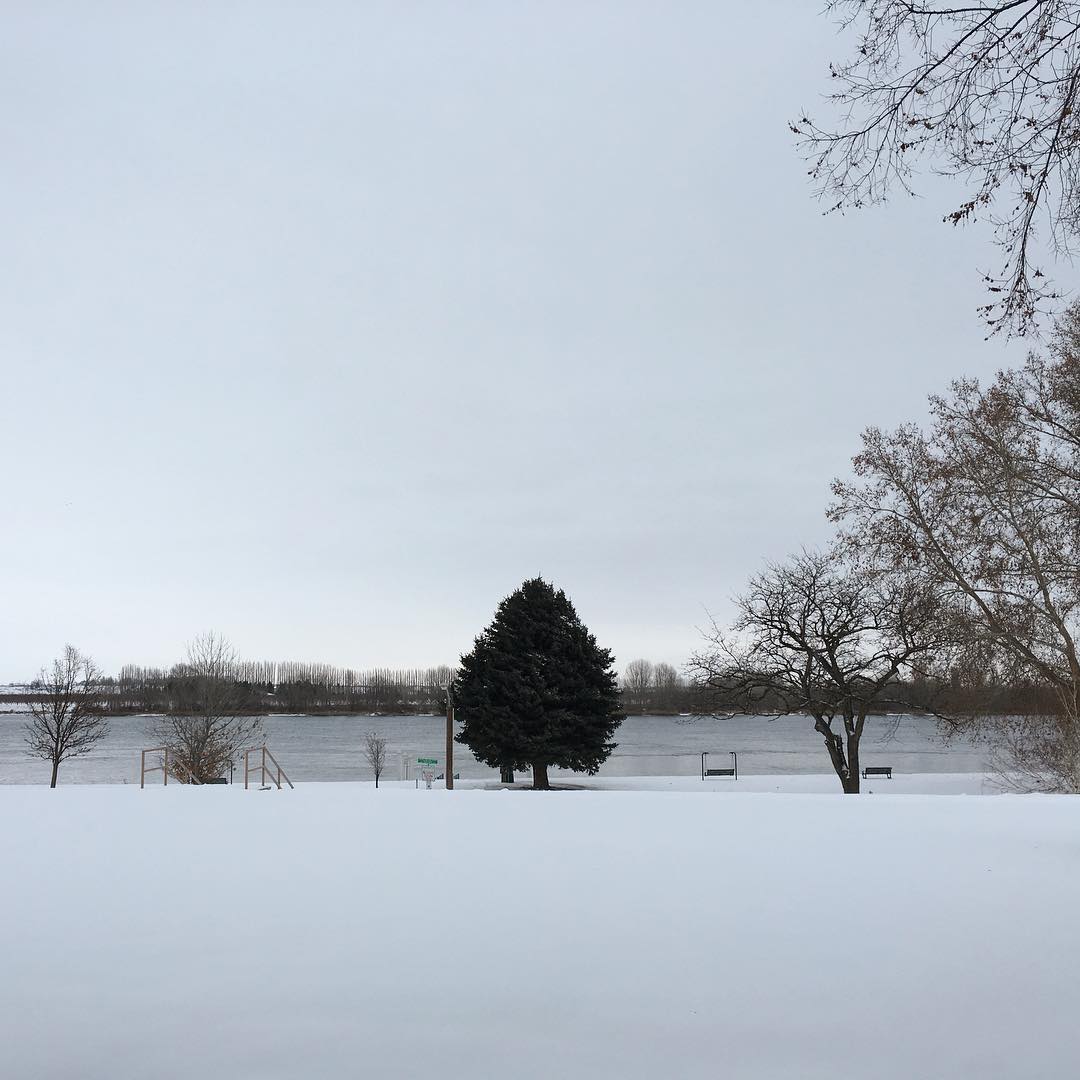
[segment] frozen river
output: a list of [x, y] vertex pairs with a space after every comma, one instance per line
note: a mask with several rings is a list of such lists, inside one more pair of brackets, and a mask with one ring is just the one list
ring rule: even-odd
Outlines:
[[[631, 715], [616, 733], [617, 748], [599, 774], [603, 776], [691, 776], [699, 773], [701, 752], [713, 753], [712, 766], [729, 766], [729, 751], [736, 751], [741, 774], [827, 773], [832, 770], [821, 739], [805, 716], [774, 719], [744, 716], [723, 720]], [[339, 781], [371, 779], [363, 753], [364, 733], [375, 730], [388, 740], [387, 779], [400, 779], [405, 762], [413, 768], [417, 756], [442, 758], [446, 719], [438, 716], [271, 716], [263, 718], [266, 742], [293, 781]], [[971, 773], [985, 771], [984, 754], [968, 745], [944, 745], [932, 719], [909, 717], [870, 719], [863, 739], [862, 764], [889, 764], [900, 773]], [[125, 716], [112, 718], [109, 735], [88, 756], [63, 763], [59, 783], [138, 783], [140, 750], [157, 745], [154, 716]], [[0, 713], [0, 783], [48, 783], [49, 764], [27, 756], [23, 738], [24, 716]], [[455, 749], [455, 771], [468, 779], [498, 776], [475, 760], [464, 746]]]

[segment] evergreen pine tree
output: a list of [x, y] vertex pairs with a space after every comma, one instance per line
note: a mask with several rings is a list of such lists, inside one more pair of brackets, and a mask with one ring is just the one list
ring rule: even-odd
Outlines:
[[538, 577], [527, 581], [499, 604], [493, 621], [476, 640], [472, 652], [463, 657], [454, 685], [455, 709], [463, 725], [457, 740], [468, 746], [479, 760], [501, 771], [504, 778], [514, 768], [533, 767], [534, 787], [547, 789], [549, 765], [594, 774], [614, 749], [613, 734], [623, 719], [611, 651], [600, 648], [564, 593]]

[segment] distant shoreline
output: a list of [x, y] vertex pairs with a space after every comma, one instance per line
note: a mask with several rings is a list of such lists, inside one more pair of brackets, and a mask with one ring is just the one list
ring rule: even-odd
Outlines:
[[[326, 716], [372, 718], [402, 716], [417, 716], [440, 717], [446, 714], [402, 709], [380, 711], [371, 713], [339, 708], [326, 708], [300, 711], [292, 710], [261, 710], [243, 714], [254, 716], [317, 717]], [[137, 709], [116, 709], [107, 711], [107, 716], [145, 716], [152, 717], [195, 714], [148, 712]], [[675, 718], [694, 715], [675, 711], [661, 710], [650, 710], [646, 712], [627, 712], [627, 716], [659, 716]], [[12, 704], [29, 704], [33, 697], [0, 699], [0, 706]], [[0, 707], [0, 715], [24, 715], [28, 710], [15, 708]]]
[[[419, 711], [405, 708], [367, 712], [337, 707], [326, 707], [306, 710], [265, 709], [243, 713], [242, 715], [264, 717], [327, 717], [380, 718], [404, 716], [441, 717], [445, 715], [441, 712]], [[626, 710], [625, 718], [642, 717], [684, 718], [688, 720], [697, 718], [714, 719], [709, 713], [690, 713], [680, 710], [656, 708], [645, 710]], [[10, 705], [25, 705], [36, 699], [34, 695], [0, 696], [0, 715], [25, 715], [28, 710], [4, 707]], [[135, 708], [110, 709], [106, 715], [113, 717], [127, 717], [134, 716], [161, 717], [179, 715], [197, 715], [192, 713], [149, 712]], [[894, 717], [905, 716], [930, 718], [933, 714], [913, 709], [873, 715]], [[765, 718], [772, 718], [774, 714], [741, 712], [738, 716], [750, 716], [759, 715]]]

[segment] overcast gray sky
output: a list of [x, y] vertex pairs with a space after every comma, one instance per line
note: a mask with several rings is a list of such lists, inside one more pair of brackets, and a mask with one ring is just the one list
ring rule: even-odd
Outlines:
[[977, 271], [997, 262], [983, 231], [957, 232], [939, 221], [961, 190], [927, 182], [924, 200], [822, 219], [785, 124], [828, 89], [827, 62], [850, 51], [813, 2], [727, 3], [186, 3], [6, 3], [0, 40], [2, 426], [4, 527], [0, 532], [0, 679], [25, 679], [70, 640], [114, 671], [122, 662], [171, 663], [192, 635], [214, 627], [250, 657], [314, 659], [353, 665], [447, 663], [468, 648], [502, 596], [537, 572], [567, 589], [585, 620], [622, 663], [639, 655], [682, 663], [709, 608], [723, 617], [732, 594], [761, 561], [825, 539], [828, 484], [856, 451], [860, 428], [924, 416], [925, 396], [959, 373], [986, 375], [1024, 350], [982, 340]]

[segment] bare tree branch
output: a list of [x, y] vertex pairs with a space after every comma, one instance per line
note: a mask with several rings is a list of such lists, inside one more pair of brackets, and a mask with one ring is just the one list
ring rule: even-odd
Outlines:
[[944, 220], [957, 226], [984, 214], [991, 224], [1005, 260], [997, 272], [983, 275], [991, 300], [979, 310], [992, 332], [1026, 334], [1060, 297], [1033, 260], [1037, 244], [1067, 257], [1080, 229], [1080, 126], [1076, 114], [1080, 89], [1080, 4], [1075, 0], [1016, 0], [958, 5], [927, 0], [830, 0], [825, 9], [858, 37], [853, 59], [829, 66], [834, 88], [829, 99], [839, 113], [838, 125], [821, 125], [805, 114], [791, 126], [807, 158], [818, 194], [832, 211], [882, 202], [893, 191], [911, 192], [917, 161], [929, 159], [936, 171], [959, 178], [969, 193]]
[[261, 720], [257, 717], [242, 715], [247, 692], [237, 678], [237, 659], [235, 651], [226, 639], [210, 631], [189, 643], [187, 659], [174, 673], [179, 700], [176, 712], [161, 718], [157, 732], [170, 748], [171, 756], [179, 762], [175, 777], [182, 782], [208, 783], [220, 779], [239, 753], [261, 730]]
[[1018, 722], [1024, 730], [1010, 745], [1038, 746], [1039, 767], [1054, 786], [1080, 791], [1080, 658], [1077, 637], [1080, 608], [1080, 310], [1074, 308], [1061, 320], [1047, 357], [1032, 355], [1022, 369], [1003, 372], [986, 388], [971, 380], [955, 381], [947, 394], [931, 399], [932, 423], [928, 432], [909, 424], [889, 433], [871, 428], [863, 434], [863, 450], [854, 460], [855, 480], [835, 482], [831, 518], [845, 525], [847, 545], [867, 559], [918, 575], [958, 612], [959, 640], [971, 657], [962, 666], [970, 679], [1015, 683], [1027, 681], [1054, 690], [1062, 719], [1052, 722], [1057, 748], [1051, 755], [1048, 721]]
[[704, 649], [691, 660], [691, 668], [701, 688], [745, 711], [774, 716], [795, 713], [808, 714], [822, 738], [845, 793], [859, 792], [859, 748], [867, 716], [904, 702], [901, 676], [931, 676], [948, 652], [950, 640], [946, 613], [935, 596], [910, 574], [877, 572], [852, 564], [836, 549], [825, 552], [804, 552], [753, 577], [746, 591], [736, 600], [738, 615], [730, 631], [713, 626]]

